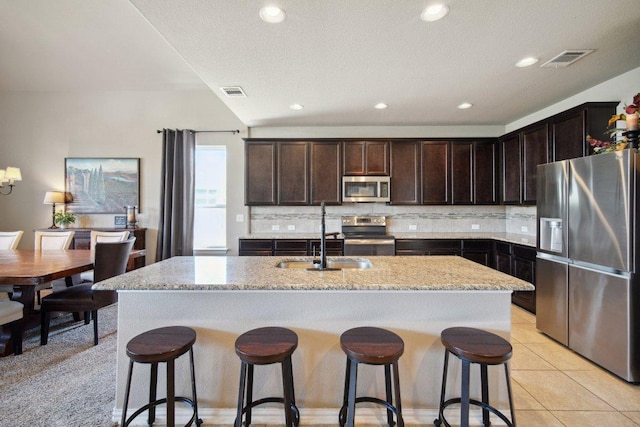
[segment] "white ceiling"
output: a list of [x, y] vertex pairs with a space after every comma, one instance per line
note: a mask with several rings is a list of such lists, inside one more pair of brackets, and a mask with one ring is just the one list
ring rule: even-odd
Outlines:
[[[247, 126], [390, 125], [503, 125], [640, 66], [640, 3], [636, 0], [445, 0], [451, 11], [444, 20], [425, 24], [418, 16], [430, 0], [130, 0], [0, 0], [0, 90], [126, 90], [203, 88], [203, 81]], [[542, 68], [538, 66], [566, 49], [596, 49], [592, 54], [566, 68]], [[288, 18], [281, 24], [266, 24], [258, 18], [260, 7], [273, 3], [284, 9]], [[220, 86], [242, 86], [248, 98], [225, 98]], [[542, 60], [532, 67], [521, 69], [513, 66], [520, 58], [532, 55]], [[455, 107], [466, 100], [475, 106], [462, 112]], [[306, 106], [301, 112], [288, 109], [293, 102]], [[376, 111], [372, 105], [382, 101], [390, 108]]]

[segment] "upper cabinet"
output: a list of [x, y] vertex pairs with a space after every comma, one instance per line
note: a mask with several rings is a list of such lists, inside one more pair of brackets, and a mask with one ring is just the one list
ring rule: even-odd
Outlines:
[[535, 204], [536, 198], [537, 165], [549, 162], [549, 125], [546, 121], [526, 127], [519, 131], [506, 135], [500, 139], [501, 159], [502, 203], [507, 204]]
[[416, 141], [392, 141], [390, 148], [390, 157], [391, 187], [390, 192], [391, 204], [402, 204], [407, 205], [420, 204], [420, 193], [421, 189], [420, 172], [420, 142]]
[[500, 160], [501, 202], [505, 204], [515, 204], [532, 205], [536, 203], [537, 165], [550, 162], [585, 156], [593, 153], [586, 140], [587, 134], [598, 139], [604, 138], [608, 120], [616, 112], [617, 102], [599, 102], [597, 103], [586, 103], [510, 133], [500, 138]]
[[339, 141], [314, 142], [302, 141], [260, 141], [252, 140], [245, 143], [245, 205], [316, 205], [323, 201], [329, 204], [341, 204], [341, 164], [340, 159], [341, 145]]
[[278, 149], [277, 168], [277, 199], [279, 205], [309, 205], [309, 143], [305, 142], [282, 142], [277, 145]]
[[245, 145], [245, 205], [275, 205], [277, 201], [276, 172], [276, 161], [277, 155], [275, 142], [247, 142]]
[[450, 179], [450, 145], [449, 141], [425, 141], [421, 143], [422, 165], [422, 204], [451, 204]]
[[311, 188], [310, 201], [312, 205], [317, 205], [324, 201], [328, 205], [335, 205], [341, 203], [341, 178], [342, 174], [341, 161], [341, 144], [338, 140], [328, 142], [310, 142], [311, 158], [310, 182]]
[[496, 169], [496, 140], [482, 140], [480, 141], [451, 141], [451, 200], [453, 204], [497, 204]]
[[589, 155], [594, 153], [586, 141], [587, 134], [597, 139], [605, 139], [605, 133], [609, 118], [616, 114], [617, 102], [603, 102], [601, 103], [586, 103], [552, 117], [550, 123], [552, 136], [551, 161], [557, 161]]
[[389, 152], [390, 150], [388, 141], [348, 141], [343, 144], [344, 175], [389, 175]]

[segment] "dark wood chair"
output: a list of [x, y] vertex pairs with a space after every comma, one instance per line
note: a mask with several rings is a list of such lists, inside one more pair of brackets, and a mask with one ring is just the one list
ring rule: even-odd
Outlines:
[[[78, 313], [83, 312], [85, 324], [89, 324], [91, 313], [94, 329], [94, 345], [98, 345], [98, 309], [117, 302], [117, 292], [105, 290], [92, 290], [93, 282], [70, 287], [42, 298], [41, 309], [41, 345], [47, 345], [51, 312], [69, 312]], [[135, 241], [135, 237], [122, 242], [98, 242], [95, 246], [94, 277], [95, 282], [104, 280], [125, 273], [130, 253]]]

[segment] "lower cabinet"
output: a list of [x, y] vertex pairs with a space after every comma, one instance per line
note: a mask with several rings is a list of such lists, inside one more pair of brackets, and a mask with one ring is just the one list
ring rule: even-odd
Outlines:
[[[535, 285], [535, 273], [536, 249], [531, 247], [502, 242], [495, 242], [495, 261], [496, 269], [507, 274], [511, 275]], [[517, 305], [535, 314], [536, 310], [536, 290], [532, 291], [514, 291], [512, 295], [512, 302]]]
[[461, 240], [457, 239], [396, 239], [396, 255], [462, 255], [462, 247]]
[[[320, 239], [239, 239], [239, 256], [320, 256]], [[326, 244], [327, 256], [339, 256], [343, 255], [343, 239], [327, 239]]]
[[483, 265], [493, 268], [494, 265], [493, 260], [493, 241], [486, 239], [475, 239], [471, 240], [462, 240], [462, 256], [467, 259], [471, 260]]

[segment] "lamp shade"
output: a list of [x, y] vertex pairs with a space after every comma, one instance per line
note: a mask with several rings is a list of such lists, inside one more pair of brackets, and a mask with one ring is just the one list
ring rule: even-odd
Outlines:
[[63, 192], [51, 191], [47, 191], [49, 192], [46, 192], [43, 204], [49, 204], [64, 203], [65, 201], [65, 196]]
[[10, 166], [6, 168], [5, 179], [16, 181], [20, 181], [22, 180], [20, 168], [14, 167], [10, 167]]
[[0, 169], [0, 184], [1, 186], [3, 182], [8, 182], [8, 179], [6, 177], [6, 171], [4, 169]]

